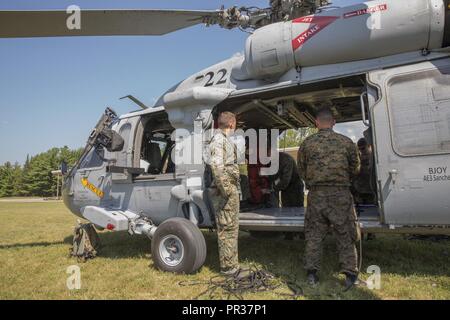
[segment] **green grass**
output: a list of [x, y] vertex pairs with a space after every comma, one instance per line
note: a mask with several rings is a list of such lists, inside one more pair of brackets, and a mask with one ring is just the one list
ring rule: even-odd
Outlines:
[[[132, 237], [124, 233], [101, 232], [102, 248], [99, 257], [83, 264], [68, 256], [73, 229], [77, 219], [60, 203], [0, 203], [0, 299], [192, 299], [207, 288], [203, 285], [183, 287], [178, 284], [183, 280], [206, 280], [218, 273], [218, 260], [215, 233], [204, 231], [208, 247], [208, 256], [204, 267], [195, 275], [175, 275], [154, 270], [150, 254], [150, 241], [144, 237]], [[254, 239], [243, 231], [240, 236], [240, 258], [244, 265], [254, 264], [262, 266], [282, 279], [288, 275], [304, 288], [306, 299], [450, 299], [450, 241], [433, 242], [429, 241], [407, 240], [398, 235], [380, 235], [374, 240], [364, 242], [363, 270], [374, 264], [380, 266], [382, 274], [382, 290], [370, 290], [366, 288], [356, 288], [346, 293], [342, 292], [343, 277], [337, 273], [338, 265], [333, 239], [329, 239], [325, 246], [321, 285], [315, 289], [307, 288], [302, 263], [304, 244], [302, 240], [287, 241], [283, 239]], [[70, 291], [66, 286], [66, 268], [75, 264], [81, 268], [82, 289]], [[285, 297], [273, 292], [245, 294], [244, 299], [284, 299]], [[364, 279], [369, 275], [363, 274]]]

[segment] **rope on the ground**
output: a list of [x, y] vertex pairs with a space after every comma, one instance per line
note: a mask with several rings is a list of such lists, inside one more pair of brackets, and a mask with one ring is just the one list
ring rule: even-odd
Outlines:
[[292, 293], [288, 293], [276, 292], [278, 295], [293, 299], [303, 296], [303, 289], [294, 281], [283, 281], [277, 278], [272, 274], [265, 270], [259, 268], [254, 265], [247, 269], [242, 269], [237, 274], [226, 276], [221, 275], [212, 277], [208, 280], [204, 281], [183, 281], [179, 282], [179, 286], [189, 286], [206, 285], [207, 289], [194, 298], [196, 300], [202, 297], [206, 297], [213, 300], [216, 294], [225, 294], [228, 298], [226, 299], [235, 298], [243, 301], [243, 294], [248, 293], [252, 293], [268, 291], [274, 291], [284, 286], [288, 287]]

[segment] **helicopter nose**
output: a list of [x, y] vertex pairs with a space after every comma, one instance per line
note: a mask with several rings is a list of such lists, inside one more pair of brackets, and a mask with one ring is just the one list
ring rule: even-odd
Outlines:
[[73, 181], [72, 177], [67, 177], [67, 175], [64, 179], [64, 182], [62, 188], [62, 193], [63, 201], [66, 207], [74, 214], [80, 217], [81, 217], [81, 212], [79, 206], [76, 205], [74, 201], [74, 194], [72, 190], [72, 185]]
[[71, 184], [71, 179], [67, 177], [64, 177], [64, 179], [62, 187], [62, 193], [64, 194], [69, 192]]
[[69, 207], [69, 203], [67, 202], [71, 196], [70, 195], [71, 186], [72, 182], [70, 181], [73, 179], [66, 177], [65, 176], [64, 181], [62, 187], [62, 194], [64, 203]]

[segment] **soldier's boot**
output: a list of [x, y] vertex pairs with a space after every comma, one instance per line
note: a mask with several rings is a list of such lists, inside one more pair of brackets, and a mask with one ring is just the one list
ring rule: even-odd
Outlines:
[[226, 270], [221, 270], [220, 273], [222, 276], [227, 276], [225, 277], [232, 276], [233, 276], [239, 273], [240, 269], [238, 268], [234, 268]]
[[254, 274], [252, 270], [246, 269], [239, 269], [234, 275], [234, 277], [236, 281], [251, 280], [254, 276]]
[[344, 291], [348, 291], [349, 290], [355, 286], [359, 285], [360, 281], [359, 283], [358, 275], [357, 274], [349, 273], [345, 273], [345, 286]]
[[319, 278], [316, 270], [308, 270], [307, 273], [307, 279], [308, 285], [313, 286], [311, 287], [316, 287], [319, 283]]

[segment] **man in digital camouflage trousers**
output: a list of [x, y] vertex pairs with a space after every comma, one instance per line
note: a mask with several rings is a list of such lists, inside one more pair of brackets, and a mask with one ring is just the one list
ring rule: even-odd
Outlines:
[[335, 120], [330, 109], [326, 108], [318, 111], [316, 115], [316, 124], [319, 132], [305, 139], [299, 150], [298, 167], [308, 190], [307, 208], [305, 216], [305, 237], [306, 241], [305, 256], [305, 265], [309, 283], [314, 286], [318, 283], [318, 273], [320, 266], [323, 240], [331, 229], [336, 237], [341, 272], [346, 275], [346, 288], [350, 288], [353, 284], [357, 283], [358, 273], [356, 243], [359, 239], [360, 234], [352, 196], [350, 189], [352, 181], [360, 171], [360, 161], [358, 151], [351, 139], [333, 131]]
[[221, 273], [225, 275], [231, 275], [235, 274], [239, 271], [238, 252], [239, 212], [240, 201], [239, 194], [240, 174], [237, 162], [236, 145], [229, 140], [229, 136], [233, 133], [236, 128], [236, 118], [234, 114], [230, 112], [222, 112], [218, 118], [218, 128], [215, 132], [209, 145], [210, 162], [209, 163], [212, 174], [212, 183], [209, 189], [209, 197], [214, 210], [218, 237], [219, 256]]

